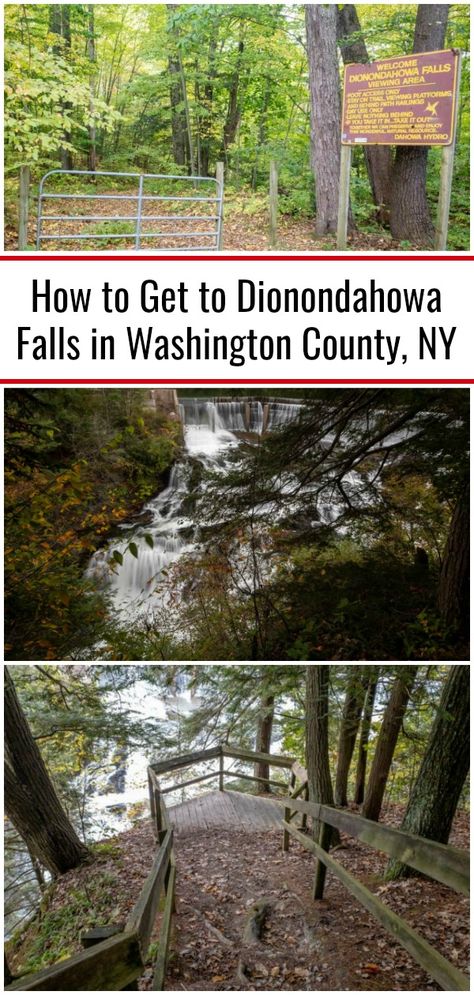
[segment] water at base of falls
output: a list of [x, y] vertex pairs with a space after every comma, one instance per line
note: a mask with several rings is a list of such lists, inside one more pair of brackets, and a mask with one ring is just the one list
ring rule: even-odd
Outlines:
[[[184, 555], [195, 551], [198, 545], [199, 523], [194, 519], [189, 500], [193, 470], [198, 462], [203, 467], [217, 470], [225, 467], [228, 455], [239, 443], [238, 434], [257, 437], [298, 417], [300, 404], [270, 401], [264, 405], [259, 401], [221, 400], [215, 401], [185, 397], [180, 406], [184, 437], [184, 455], [172, 468], [167, 488], [146, 504], [143, 511], [148, 523], [122, 526], [124, 536], [93, 555], [87, 570], [87, 576], [110, 592], [113, 605], [124, 618], [147, 618], [166, 605], [167, 595], [164, 582], [169, 569]], [[130, 541], [137, 545], [138, 557], [133, 556], [128, 548]], [[116, 562], [113, 557], [114, 550], [123, 555], [123, 564]]]

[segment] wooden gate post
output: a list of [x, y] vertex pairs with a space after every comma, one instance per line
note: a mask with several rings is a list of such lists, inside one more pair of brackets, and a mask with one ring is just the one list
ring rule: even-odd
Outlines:
[[434, 249], [439, 250], [445, 250], [447, 242], [451, 196], [456, 146], [457, 127], [459, 114], [459, 97], [462, 61], [462, 56], [459, 51], [455, 96], [454, 96], [455, 118], [453, 128], [452, 145], [442, 147], [442, 151], [439, 194], [438, 199]]
[[223, 231], [224, 209], [223, 191], [224, 189], [224, 162], [219, 160], [216, 164], [216, 178], [217, 182], [220, 186], [220, 190], [222, 194], [221, 209], [221, 214], [219, 227], [218, 250], [222, 250], [223, 240]]
[[348, 220], [350, 196], [350, 178], [352, 150], [350, 145], [341, 145], [340, 173], [339, 186], [338, 214], [337, 227], [337, 238], [336, 243], [337, 249], [345, 249], [347, 246], [347, 238]]
[[20, 251], [26, 249], [28, 244], [28, 229], [29, 207], [30, 171], [29, 166], [21, 166], [19, 177], [19, 204], [18, 227], [18, 248]]
[[269, 189], [269, 238], [270, 248], [277, 248], [278, 230], [278, 169], [275, 161], [271, 159], [270, 166]]

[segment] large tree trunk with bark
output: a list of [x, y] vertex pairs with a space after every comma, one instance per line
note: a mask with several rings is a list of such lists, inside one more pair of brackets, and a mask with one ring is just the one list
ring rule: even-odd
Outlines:
[[312, 160], [315, 181], [316, 205], [316, 235], [320, 236], [337, 231], [338, 193], [340, 166], [340, 108], [339, 75], [337, 55], [337, 4], [324, 5], [311, 3], [305, 6], [306, 27], [309, 73]]
[[359, 805], [363, 804], [365, 792], [365, 783], [367, 764], [367, 754], [369, 738], [378, 680], [378, 667], [370, 667], [370, 673], [364, 705], [360, 734], [354, 798], [354, 802]]
[[462, 489], [454, 510], [442, 565], [438, 596], [439, 609], [446, 623], [457, 633], [463, 636], [469, 636], [469, 599], [470, 577], [470, 493], [469, 480], [465, 479]]
[[[306, 670], [306, 767], [308, 776], [309, 800], [319, 803], [334, 806], [334, 797], [329, 764], [328, 716], [329, 708], [329, 667], [325, 665], [309, 665]], [[333, 837], [333, 843], [338, 842], [339, 838], [338, 830], [334, 830]], [[313, 826], [315, 835], [319, 833], [319, 823]]]
[[[186, 165], [189, 152], [187, 145], [187, 132], [185, 108], [185, 96], [183, 92], [183, 83], [180, 59], [175, 46], [174, 53], [169, 55], [168, 62], [168, 70], [170, 81], [170, 90], [171, 130], [173, 157], [176, 164], [182, 166]], [[177, 29], [173, 22], [174, 11], [179, 9], [180, 4], [167, 4], [167, 31], [170, 46], [173, 46], [173, 39], [176, 35]]]
[[5, 806], [7, 815], [25, 842], [31, 855], [56, 876], [76, 867], [88, 857], [88, 850], [78, 837], [63, 809], [20, 705], [10, 673], [6, 668], [5, 677]]
[[397, 741], [412, 689], [415, 682], [418, 668], [414, 666], [404, 666], [399, 669], [384, 715], [376, 746], [375, 753], [370, 773], [366, 796], [362, 809], [362, 816], [374, 821], [378, 820], [382, 804], [387, 781]]
[[[256, 751], [263, 753], [270, 753], [271, 747], [271, 739], [274, 714], [274, 695], [269, 694], [262, 698], [258, 722], [256, 741]], [[268, 780], [270, 776], [270, 768], [268, 762], [259, 762], [255, 764], [255, 776], [261, 778]], [[267, 793], [270, 793], [270, 785], [267, 783], [260, 786], [260, 790]]]
[[[392, 176], [392, 185], [390, 203], [390, 222], [392, 237], [399, 239], [405, 239], [425, 245], [431, 245], [434, 237], [434, 227], [430, 212], [426, 191], [426, 180], [428, 153], [427, 148], [403, 146], [397, 146]], [[413, 48], [413, 52], [435, 51], [444, 48], [446, 28], [450, 4], [418, 4]]]
[[335, 783], [335, 803], [339, 806], [348, 806], [347, 790], [348, 777], [361, 717], [367, 683], [367, 672], [364, 673], [364, 668], [355, 668], [350, 666], [348, 677], [348, 684], [346, 693], [340, 730], [338, 750], [338, 759]]
[[[430, 734], [429, 740], [401, 827], [404, 831], [446, 844], [449, 840], [452, 823], [463, 786], [469, 770], [470, 749], [469, 742], [470, 708], [470, 665], [452, 665], [443, 689], [439, 706]], [[386, 876], [391, 879], [414, 874], [413, 870], [393, 859], [388, 866]]]
[[[392, 149], [388, 146], [367, 146], [363, 150], [377, 218], [382, 224], [387, 224], [389, 220], [389, 208], [391, 185], [392, 159]], [[337, 5], [337, 30], [339, 47], [344, 64], [359, 63], [368, 63], [370, 59], [362, 33], [361, 27], [355, 5], [351, 4]]]
[[[69, 57], [71, 46], [70, 5], [66, 4], [50, 5], [49, 12], [49, 31], [58, 36], [58, 44], [53, 46], [54, 53], [64, 59]], [[61, 170], [71, 170], [73, 167], [72, 155], [71, 150], [62, 146], [59, 152], [60, 156]], [[72, 105], [65, 101], [61, 106], [62, 111], [67, 114], [71, 111]], [[70, 130], [64, 129], [64, 141], [69, 144], [71, 140]]]

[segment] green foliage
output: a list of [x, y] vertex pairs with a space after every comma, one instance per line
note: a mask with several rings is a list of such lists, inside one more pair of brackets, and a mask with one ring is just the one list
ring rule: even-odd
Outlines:
[[145, 391], [45, 390], [34, 391], [10, 390], [6, 397], [5, 479], [6, 553], [6, 653], [8, 659], [55, 659], [76, 655], [102, 637], [107, 614], [105, 597], [97, 592], [83, 574], [89, 557], [120, 524], [163, 484], [163, 475], [173, 461], [179, 442], [179, 423], [165, 420], [145, 405]]
[[[87, 55], [89, 24], [88, 5], [69, 5], [70, 41], [52, 31], [51, 5], [13, 4], [6, 6], [5, 23], [6, 55], [5, 88], [6, 209], [9, 223], [16, 224], [16, 173], [21, 164], [32, 167], [34, 181], [47, 169], [60, 167], [60, 150], [71, 152], [74, 169], [86, 169], [92, 142], [100, 170], [215, 175], [216, 161], [226, 162], [226, 192], [249, 201], [248, 214], [256, 214], [254, 195], [267, 199], [270, 160], [278, 162], [281, 214], [298, 218], [314, 216], [314, 185], [310, 164], [310, 133], [304, 7], [276, 4], [94, 5], [94, 60]], [[361, 4], [356, 6], [369, 56], [372, 60], [412, 51], [416, 4]], [[464, 58], [461, 85], [461, 106], [448, 249], [467, 249], [469, 242], [469, 59]], [[352, 182], [352, 205], [356, 223], [362, 234], [384, 233], [376, 218], [362, 149], [355, 149]], [[469, 51], [469, 5], [454, 4], [450, 6], [446, 45]], [[428, 195], [434, 216], [439, 184], [439, 150], [429, 152]], [[94, 234], [121, 233], [112, 223], [98, 223]], [[92, 243], [95, 248], [104, 249], [106, 241]], [[119, 181], [109, 178], [111, 191]]]

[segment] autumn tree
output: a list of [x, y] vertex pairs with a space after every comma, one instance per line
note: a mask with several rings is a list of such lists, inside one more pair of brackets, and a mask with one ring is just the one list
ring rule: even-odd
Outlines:
[[340, 88], [337, 55], [337, 4], [305, 4], [310, 101], [311, 137], [311, 151], [316, 193], [316, 212], [315, 231], [318, 236], [336, 232], [338, 209], [338, 182], [340, 163]]
[[[306, 670], [306, 767], [308, 776], [309, 796], [311, 802], [334, 806], [334, 796], [329, 763], [329, 667], [325, 665], [309, 665]], [[338, 839], [338, 831], [333, 830], [333, 843]], [[313, 829], [318, 832], [318, 823]]]
[[[390, 210], [390, 224], [392, 236], [398, 239], [406, 239], [426, 245], [433, 241], [434, 231], [426, 190], [428, 148], [421, 147], [397, 146], [391, 179]], [[449, 4], [436, 4], [420, 3], [418, 7], [413, 44], [413, 53], [443, 49], [449, 10]]]
[[417, 674], [417, 666], [412, 666], [399, 667], [384, 714], [376, 745], [374, 756], [372, 763], [365, 797], [361, 813], [363, 817], [378, 822], [387, 782], [399, 734], [402, 727], [403, 720]]
[[[429, 739], [415, 783], [412, 789], [401, 827], [403, 831], [443, 843], [448, 844], [452, 824], [461, 793], [469, 770], [470, 754], [469, 730], [470, 726], [470, 665], [453, 665], [449, 669], [443, 688], [438, 708], [433, 722]], [[393, 860], [389, 863], [386, 876], [392, 879], [414, 873], [407, 866]]]
[[369, 670], [360, 731], [354, 795], [354, 802], [359, 805], [364, 801], [365, 791], [365, 784], [367, 764], [367, 753], [374, 706], [377, 691], [377, 687], [379, 676], [379, 668], [370, 665]]
[[358, 731], [368, 683], [368, 672], [350, 667], [347, 674], [347, 686], [340, 726], [338, 749], [338, 758], [335, 783], [335, 803], [339, 806], [347, 806], [348, 802], [347, 793], [348, 777]]
[[20, 704], [10, 672], [6, 667], [5, 676], [5, 722], [4, 737], [5, 759], [5, 807], [8, 816], [26, 844], [30, 853], [55, 876], [76, 867], [88, 857], [88, 849], [80, 840], [64, 811]]

